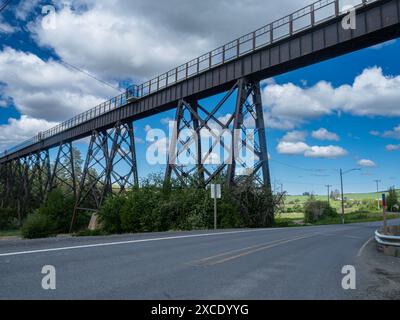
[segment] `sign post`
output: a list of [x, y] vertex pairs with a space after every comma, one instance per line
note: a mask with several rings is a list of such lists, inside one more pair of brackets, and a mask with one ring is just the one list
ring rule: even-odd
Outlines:
[[384, 232], [386, 235], [387, 231], [387, 210], [386, 195], [384, 192], [382, 195], [382, 204], [383, 212], [384, 228]]
[[221, 189], [221, 185], [219, 184], [213, 184], [209, 187], [211, 187], [211, 198], [214, 199], [214, 230], [217, 230], [217, 199], [221, 199], [222, 195]]

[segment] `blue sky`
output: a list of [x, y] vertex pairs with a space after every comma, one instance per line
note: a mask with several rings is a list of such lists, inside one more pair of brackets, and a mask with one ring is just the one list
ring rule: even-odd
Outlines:
[[[42, 131], [117, 94], [115, 90], [74, 69], [66, 67], [65, 63], [76, 66], [116, 87], [124, 88], [127, 83], [138, 83], [214, 48], [221, 44], [303, 6], [311, 2], [305, 1], [283, 1], [280, 9], [261, 1], [254, 1], [254, 8], [245, 7], [240, 1], [220, 2], [210, 13], [207, 1], [203, 4], [180, 0], [171, 1], [181, 10], [182, 18], [179, 22], [164, 19], [171, 9], [163, 3], [156, 9], [145, 1], [138, 0], [129, 5], [115, 0], [110, 4], [98, 4], [91, 0], [67, 1], [68, 7], [55, 2], [57, 26], [56, 30], [45, 30], [41, 25], [42, 1], [14, 1], [0, 16], [0, 150], [5, 149]], [[339, 189], [339, 169], [364, 168], [359, 172], [353, 172], [345, 176], [346, 192], [371, 192], [377, 189], [373, 180], [380, 179], [382, 188], [400, 184], [398, 162], [400, 150], [400, 66], [398, 62], [400, 44], [397, 40], [288, 73], [262, 83], [263, 103], [266, 120], [273, 186], [281, 185], [291, 194], [300, 194], [306, 191], [325, 194], [327, 183]], [[164, 167], [148, 165], [145, 156], [147, 148], [146, 131], [149, 127], [166, 129], [165, 120], [174, 118], [174, 110], [135, 123], [136, 130], [139, 173], [142, 177], [151, 172], [164, 172]], [[249, 16], [253, 17], [249, 23], [232, 24], [232, 14], [240, 14], [244, 19]], [[213, 105], [219, 97], [211, 97], [202, 103]], [[85, 153], [86, 144], [82, 142], [76, 145]], [[208, 23], [202, 17], [194, 12], [204, 12]], [[163, 28], [157, 28], [155, 22], [162, 22]]]

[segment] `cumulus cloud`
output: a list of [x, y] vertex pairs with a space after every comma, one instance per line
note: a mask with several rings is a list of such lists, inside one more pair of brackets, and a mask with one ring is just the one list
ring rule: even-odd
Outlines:
[[279, 17], [310, 3], [304, 0], [282, 0], [280, 6], [261, 0], [220, 0], [187, 1], [181, 0], [157, 1], [137, 0], [133, 1], [117, 0], [103, 1], [87, 0], [57, 1], [57, 27], [54, 31], [41, 28], [40, 19], [30, 25], [30, 31], [40, 45], [53, 48], [58, 55], [67, 61], [84, 67], [94, 73], [110, 79], [121, 78], [135, 78], [146, 79], [171, 69], [244, 34], [273, 21]]
[[115, 95], [115, 91], [74, 70], [69, 69], [56, 61], [52, 60], [47, 61], [43, 60], [34, 54], [20, 51], [7, 47], [0, 51], [0, 96], [13, 102], [18, 111], [23, 115], [33, 118], [57, 122], [64, 121], [74, 116], [103, 102], [109, 97]]
[[376, 163], [374, 161], [367, 159], [363, 159], [358, 161], [358, 165], [362, 167], [373, 168], [371, 167], [376, 167]]
[[312, 137], [319, 140], [326, 141], [339, 141], [340, 139], [338, 135], [336, 133], [330, 132], [327, 129], [323, 128], [319, 128], [321, 129], [312, 132]]
[[305, 131], [299, 131], [295, 130], [295, 131], [288, 132], [281, 140], [281, 141], [286, 142], [296, 142], [305, 141], [307, 134], [307, 132]]
[[5, 150], [20, 143], [33, 137], [39, 132], [44, 131], [58, 124], [57, 123], [31, 118], [27, 116], [23, 116], [19, 119], [10, 118], [7, 124], [0, 125], [0, 150]]
[[322, 158], [333, 159], [346, 156], [348, 153], [346, 150], [341, 147], [337, 146], [333, 146], [332, 145], [328, 146], [313, 146], [306, 150], [304, 155], [305, 157], [314, 158]]
[[360, 75], [356, 77], [352, 85], [344, 85], [334, 88], [331, 83], [325, 81], [321, 81], [311, 87], [303, 87], [297, 86], [292, 83], [268, 85], [262, 89], [263, 97], [264, 110], [266, 114], [266, 123], [270, 128], [285, 129], [293, 129], [303, 124], [309, 120], [315, 119], [324, 116], [343, 112], [357, 116], [377, 116], [396, 117], [400, 116], [400, 108], [398, 108], [398, 102], [400, 99], [400, 76], [394, 76], [384, 75], [382, 69], [378, 67], [373, 67], [364, 70]]
[[281, 154], [290, 155], [302, 155], [308, 158], [319, 158], [332, 159], [345, 156], [349, 153], [341, 147], [337, 146], [310, 146], [304, 142], [290, 142], [280, 141], [277, 147], [277, 152]]
[[370, 134], [373, 136], [393, 139], [400, 140], [400, 125], [398, 125], [391, 130], [387, 130], [383, 132], [378, 131], [376, 130], [370, 131]]
[[395, 139], [400, 140], [400, 125], [399, 125], [392, 130], [385, 131], [382, 135], [383, 137], [387, 138], [391, 138]]
[[280, 141], [277, 147], [277, 152], [281, 154], [290, 155], [295, 155], [304, 154], [310, 147], [306, 143], [302, 142], [292, 142]]
[[390, 144], [386, 146], [386, 150], [390, 152], [395, 151], [399, 151], [400, 149], [400, 145], [398, 145]]
[[[349, 153], [346, 150], [339, 146], [311, 146], [305, 142], [307, 135], [307, 131], [299, 131], [296, 130], [289, 132], [281, 138], [276, 148], [277, 152], [281, 154], [290, 155], [302, 155], [308, 158], [320, 158], [331, 159], [345, 156]], [[325, 133], [321, 128], [320, 130], [313, 132], [313, 137], [315, 132], [320, 132]], [[327, 140], [329, 139], [319, 139], [322, 140]]]

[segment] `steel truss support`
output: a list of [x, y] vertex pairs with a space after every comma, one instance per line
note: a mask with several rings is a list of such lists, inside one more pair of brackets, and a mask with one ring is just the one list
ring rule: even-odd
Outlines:
[[82, 177], [78, 191], [73, 217], [71, 223], [71, 232], [75, 223], [78, 211], [97, 211], [101, 206], [106, 196], [117, 193], [121, 193], [130, 188], [139, 186], [137, 167], [134, 132], [132, 123], [126, 123], [118, 122], [110, 131], [93, 131], [92, 134], [83, 170]]
[[76, 182], [77, 178], [76, 175], [77, 173], [75, 169], [74, 154], [72, 144], [71, 142], [63, 143], [63, 142], [59, 145], [56, 159], [51, 177], [48, 186], [50, 191], [57, 187], [61, 188], [66, 194], [71, 195], [75, 198], [77, 193]]
[[1, 165], [0, 166], [0, 208], [5, 208], [7, 205], [7, 197], [8, 191], [7, 193], [8, 183], [8, 172], [9, 164], [11, 163], [5, 163]]
[[[172, 176], [176, 176], [178, 180], [185, 184], [188, 177], [192, 177], [196, 171], [198, 184], [201, 187], [205, 187], [221, 175], [226, 176], [226, 182], [230, 187], [249, 176], [255, 181], [271, 190], [271, 186], [266, 137], [260, 88], [259, 84], [245, 79], [240, 79], [210, 112], [196, 100], [180, 100], [177, 109], [173, 132], [170, 143], [170, 149], [165, 177], [165, 182], [170, 183]], [[242, 161], [239, 155], [244, 149], [253, 152], [255, 162], [250, 166]], [[225, 153], [229, 153], [229, 160], [224, 159], [214, 162], [213, 158], [218, 146], [224, 148]], [[211, 137], [213, 141], [207, 152], [202, 153], [204, 135]], [[179, 158], [183, 155], [193, 157], [192, 165], [180, 165]], [[247, 137], [249, 130], [253, 132], [254, 140], [251, 144], [242, 137]], [[236, 98], [235, 109], [230, 112], [233, 98]], [[229, 132], [231, 138], [228, 144], [225, 134]], [[186, 129], [193, 134], [187, 134], [180, 135]], [[223, 119], [219, 116], [224, 115], [229, 115]], [[216, 133], [216, 128], [220, 133]]]
[[42, 204], [45, 200], [48, 192], [51, 179], [51, 172], [49, 150], [44, 150], [29, 156], [30, 185], [30, 189], [32, 198], [34, 202], [38, 205]]

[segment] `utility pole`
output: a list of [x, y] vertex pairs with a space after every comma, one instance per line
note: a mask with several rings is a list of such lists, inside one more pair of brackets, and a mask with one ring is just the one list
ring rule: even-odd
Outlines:
[[326, 185], [328, 192], [328, 204], [330, 204], [330, 188], [334, 186], [331, 185]]
[[342, 224], [345, 224], [345, 218], [344, 201], [344, 196], [343, 179], [343, 171], [344, 170], [340, 169], [341, 188], [341, 199], [342, 215]]
[[353, 171], [360, 171], [363, 169], [359, 168], [353, 168], [355, 169], [348, 170], [344, 172], [342, 171], [344, 170], [340, 169], [340, 173], [341, 187], [342, 212], [342, 224], [345, 224], [345, 216], [344, 199], [344, 194], [343, 179], [343, 175], [349, 173]]
[[378, 210], [380, 210], [380, 206], [379, 191], [379, 182], [380, 184], [381, 180], [374, 180], [374, 182], [376, 182], [377, 189], [378, 201]]

